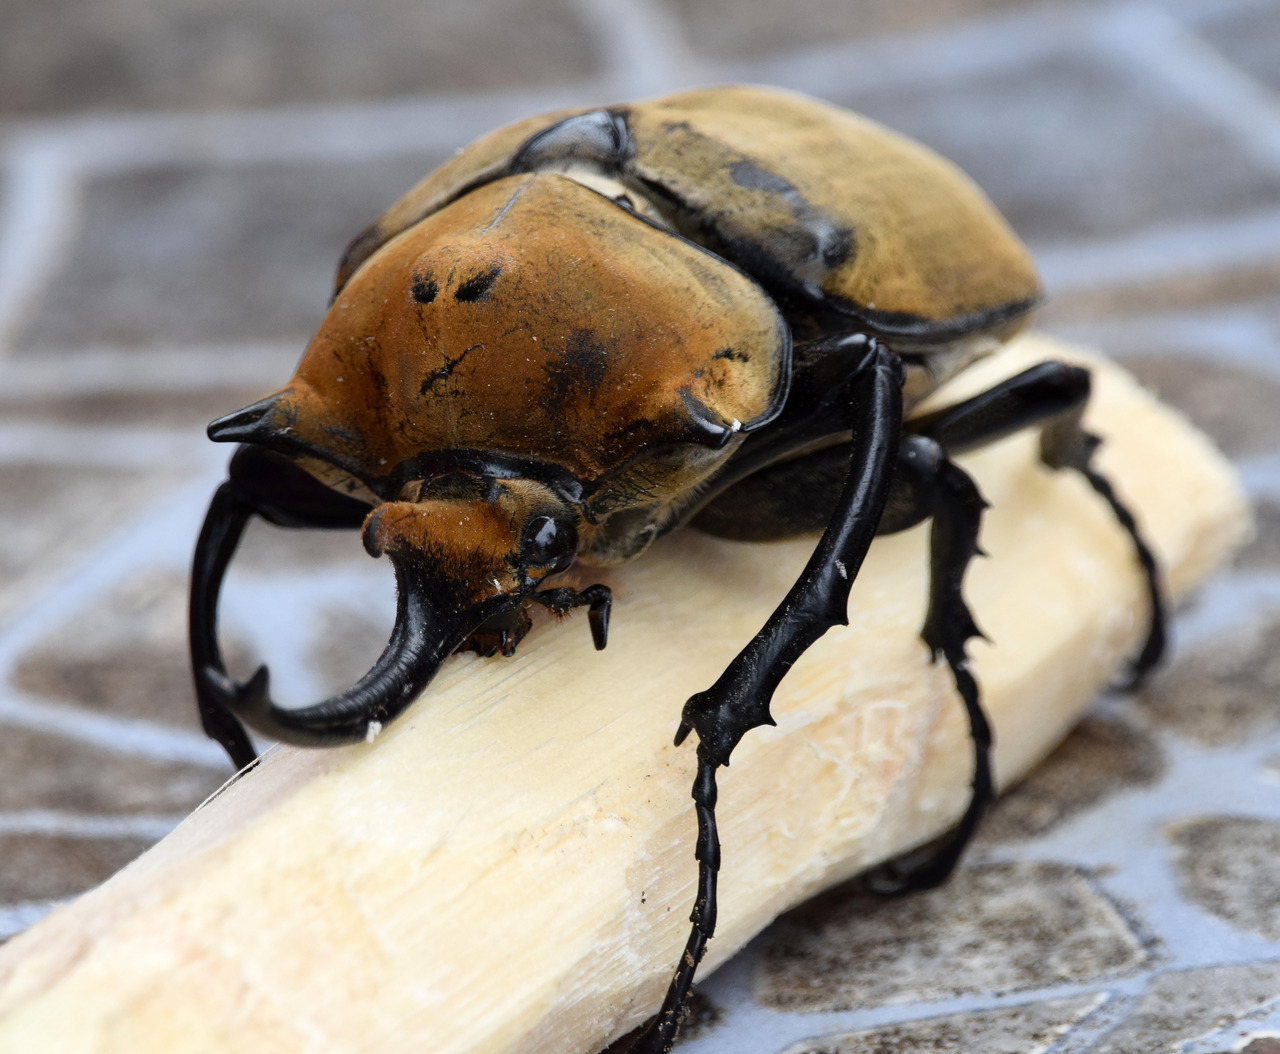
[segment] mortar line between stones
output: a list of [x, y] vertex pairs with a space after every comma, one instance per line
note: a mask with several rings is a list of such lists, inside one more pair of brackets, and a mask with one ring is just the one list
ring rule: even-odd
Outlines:
[[19, 656], [73, 614], [86, 609], [87, 604], [143, 568], [168, 561], [185, 568], [190, 558], [189, 541], [195, 538], [208, 495], [217, 481], [217, 476], [200, 476], [178, 493], [139, 508], [136, 519], [119, 527], [100, 545], [67, 563], [55, 583], [41, 590], [31, 603], [10, 613], [7, 628], [0, 632], [0, 684], [6, 683]]
[[156, 761], [185, 763], [213, 769], [225, 769], [228, 762], [220, 747], [199, 733], [179, 728], [167, 727], [148, 721], [110, 716], [80, 707], [26, 698], [11, 692], [0, 691], [0, 725], [24, 728], [101, 748], [119, 756], [148, 758]]
[[227, 451], [210, 450], [198, 432], [165, 427], [147, 428], [125, 425], [77, 426], [18, 419], [0, 423], [0, 463], [98, 465], [116, 468], [209, 465], [225, 459]]
[[387, 158], [453, 150], [495, 126], [532, 113], [582, 104], [582, 100], [608, 95], [607, 79], [594, 78], [546, 87], [513, 91], [406, 96], [361, 103], [278, 106], [209, 113], [201, 111], [119, 112], [35, 121], [27, 127], [24, 139], [34, 144], [33, 150], [59, 155], [81, 174], [104, 175], [180, 163], [231, 164]]
[[131, 838], [157, 842], [175, 828], [184, 819], [184, 814], [127, 813], [89, 814], [43, 809], [0, 811], [0, 835], [36, 835], [85, 839], [114, 839]]
[[1237, 137], [1245, 149], [1268, 165], [1280, 171], [1280, 102], [1269, 89], [1233, 63], [1168, 12], [1147, 1], [1128, 4], [1106, 17], [1100, 24], [1099, 36], [1111, 49], [1197, 106], [1200, 112]]
[[857, 41], [799, 49], [787, 54], [723, 62], [715, 72], [730, 81], [747, 77], [767, 83], [781, 83], [817, 94], [835, 81], [844, 93], [905, 87], [952, 87], [958, 81], [981, 76], [1021, 70], [1063, 50], [1073, 40], [1086, 39], [1096, 23], [1096, 13], [1063, 8], [1009, 12], [971, 18], [951, 26], [912, 33], [888, 33]]
[[72, 898], [59, 898], [43, 901], [28, 901], [5, 905], [0, 905], [0, 941], [16, 935], [47, 916], [55, 909], [71, 902]]
[[1114, 239], [1093, 239], [1031, 246], [1033, 254], [1051, 294], [1146, 282], [1183, 273], [1280, 260], [1280, 209], [1269, 209], [1218, 219], [1168, 223]]
[[277, 386], [282, 372], [292, 368], [305, 346], [305, 338], [294, 341], [250, 341], [222, 344], [183, 344], [178, 355], [173, 347], [138, 348], [106, 345], [41, 347], [37, 353], [26, 352], [3, 363], [3, 393], [7, 400], [103, 393], [169, 393], [205, 391], [215, 388]]
[[688, 45], [678, 24], [659, 3], [648, 0], [574, 0], [574, 7], [595, 35], [602, 52], [601, 63], [613, 88], [618, 92], [616, 101], [647, 96], [707, 80], [707, 72], [700, 58]]
[[20, 143], [10, 149], [0, 214], [0, 333], [0, 364], [4, 359], [12, 339], [25, 314], [52, 277], [73, 234], [80, 212], [80, 186], [61, 153], [36, 143]]

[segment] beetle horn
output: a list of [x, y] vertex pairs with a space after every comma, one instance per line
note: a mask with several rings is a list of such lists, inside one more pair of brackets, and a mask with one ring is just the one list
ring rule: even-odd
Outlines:
[[396, 620], [388, 644], [371, 669], [350, 689], [321, 703], [298, 709], [281, 708], [270, 699], [268, 668], [261, 666], [245, 685], [238, 684], [220, 667], [207, 663], [197, 674], [225, 707], [257, 731], [281, 741], [308, 746], [330, 746], [367, 740], [405, 709], [429, 683], [443, 663], [481, 623], [521, 601], [519, 597], [500, 593], [462, 611], [439, 601], [443, 592], [418, 563], [391, 554], [396, 573], [398, 598]]
[[207, 429], [208, 437], [216, 442], [263, 443], [270, 445], [270, 441], [285, 433], [295, 421], [298, 414], [288, 389], [271, 395], [212, 422]]

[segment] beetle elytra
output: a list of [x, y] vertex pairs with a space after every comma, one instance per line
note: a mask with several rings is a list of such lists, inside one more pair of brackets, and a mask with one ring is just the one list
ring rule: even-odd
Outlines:
[[[577, 591], [554, 580], [575, 563], [605, 565], [638, 558], [657, 536], [684, 525], [732, 538], [763, 541], [821, 530], [814, 554], [787, 596], [712, 687], [686, 701], [676, 743], [696, 732], [699, 887], [689, 940], [660, 1013], [630, 1048], [639, 1054], [667, 1051], [716, 918], [716, 773], [748, 730], [771, 721], [768, 702], [792, 662], [832, 625], [844, 623], [850, 588], [873, 537], [931, 520], [931, 588], [922, 639], [950, 668], [970, 722], [975, 754], [972, 801], [958, 827], [932, 844], [876, 870], [868, 881], [886, 893], [935, 884], [950, 872], [993, 795], [989, 732], [965, 648], [978, 629], [962, 595], [963, 575], [977, 548], [983, 498], [952, 456], [1026, 428], [1039, 429], [1044, 464], [1082, 473], [1131, 537], [1151, 598], [1151, 630], [1133, 673], [1154, 665], [1164, 644], [1158, 568], [1132, 517], [1090, 460], [1098, 441], [1080, 426], [1091, 383], [1087, 369], [1048, 361], [964, 402], [921, 416], [912, 409], [939, 384], [1023, 329], [1041, 293], [1028, 253], [986, 198], [949, 162], [872, 122], [809, 98], [762, 88], [729, 87], [694, 91], [654, 101], [536, 117], [485, 136], [434, 172], [352, 243], [340, 264], [333, 304], [287, 387], [210, 425], [211, 439], [240, 443], [196, 545], [191, 602], [191, 658], [203, 724], [240, 767], [256, 755], [242, 722], [276, 739], [313, 746], [361, 741], [404, 709], [459, 647], [511, 654], [529, 628], [531, 604], [562, 613], [585, 605], [597, 648], [606, 643], [611, 594], [600, 584]], [[399, 588], [395, 626], [384, 654], [352, 689], [314, 706], [287, 710], [271, 702], [265, 667], [242, 685], [226, 673], [215, 631], [220, 584], [246, 523], [254, 514], [281, 526], [361, 529], [366, 550], [392, 560]]]

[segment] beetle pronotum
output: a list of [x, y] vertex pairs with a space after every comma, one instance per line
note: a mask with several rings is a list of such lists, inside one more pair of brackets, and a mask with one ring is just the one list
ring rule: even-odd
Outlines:
[[[241, 767], [256, 755], [242, 723], [283, 741], [320, 746], [361, 741], [401, 712], [459, 647], [510, 655], [529, 628], [531, 604], [562, 614], [585, 605], [597, 648], [607, 642], [610, 591], [551, 584], [574, 563], [609, 564], [637, 558], [657, 536], [685, 524], [725, 537], [765, 540], [822, 530], [811, 560], [777, 609], [711, 688], [687, 700], [675, 742], [696, 731], [699, 886], [690, 935], [661, 1011], [630, 1049], [640, 1054], [668, 1051], [716, 915], [716, 773], [748, 730], [770, 722], [769, 699], [791, 664], [832, 625], [845, 623], [850, 588], [872, 539], [931, 519], [931, 588], [922, 639], [950, 665], [976, 748], [971, 803], [957, 827], [934, 843], [877, 869], [868, 881], [884, 893], [937, 884], [951, 871], [993, 795], [989, 732], [965, 650], [978, 629], [962, 597], [962, 578], [976, 548], [984, 500], [951, 456], [1026, 428], [1039, 428], [1043, 462], [1082, 473], [1130, 535], [1151, 596], [1151, 632], [1133, 667], [1135, 678], [1157, 661], [1163, 646], [1163, 607], [1156, 564], [1132, 517], [1090, 460], [1098, 441], [1079, 425], [1091, 386], [1087, 369], [1048, 361], [968, 400], [921, 417], [911, 410], [942, 382], [1022, 329], [1041, 293], [1029, 256], [988, 200], [949, 162], [871, 122], [805, 97], [752, 87], [699, 90], [651, 102], [537, 117], [487, 135], [429, 176], [350, 246], [339, 268], [333, 305], [286, 388], [209, 426], [211, 439], [241, 443], [213, 500], [195, 552], [191, 606], [191, 655], [203, 726]], [[367, 551], [391, 558], [398, 582], [397, 621], [384, 654], [354, 687], [315, 706], [284, 710], [270, 700], [265, 666], [243, 685], [226, 673], [215, 633], [220, 583], [247, 521], [255, 514], [284, 527], [360, 528]]]

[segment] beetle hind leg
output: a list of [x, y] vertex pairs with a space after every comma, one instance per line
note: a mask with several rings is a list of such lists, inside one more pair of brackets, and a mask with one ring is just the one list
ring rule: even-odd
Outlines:
[[1128, 534], [1145, 577], [1150, 613], [1148, 634], [1138, 654], [1131, 660], [1127, 679], [1119, 686], [1127, 691], [1137, 687], [1162, 657], [1167, 644], [1166, 609], [1157, 561], [1128, 507], [1118, 496], [1110, 481], [1093, 467], [1092, 459], [1102, 440], [1084, 429], [1081, 423], [1083, 406], [1043, 429], [1041, 437], [1041, 460], [1052, 469], [1070, 468], [1080, 473], [1096, 493], [1106, 501], [1117, 521]]
[[936, 439], [949, 455], [981, 447], [1022, 429], [1041, 425], [1040, 458], [1045, 465], [1055, 470], [1069, 468], [1079, 472], [1106, 502], [1129, 537], [1144, 575], [1150, 615], [1147, 637], [1131, 665], [1127, 687], [1132, 688], [1159, 662], [1166, 645], [1166, 606], [1158, 564], [1132, 513], [1117, 495], [1109, 480], [1093, 467], [1093, 456], [1101, 441], [1083, 428], [1082, 418], [1091, 393], [1091, 377], [1088, 369], [1058, 361], [1046, 361], [1030, 368], [981, 394], [907, 423], [907, 430]]
[[949, 877], [995, 796], [991, 759], [993, 735], [981, 703], [979, 686], [969, 666], [967, 642], [982, 635], [962, 595], [963, 579], [972, 557], [981, 553], [977, 543], [982, 512], [987, 507], [972, 479], [943, 453], [937, 442], [919, 435], [904, 437], [898, 464], [898, 489], [910, 493], [910, 503], [902, 511], [904, 526], [932, 516], [930, 596], [921, 636], [936, 661], [940, 656], [947, 662], [967, 715], [975, 757], [970, 801], [958, 824], [937, 839], [877, 867], [863, 878], [868, 888], [881, 895], [894, 895], [935, 886]]

